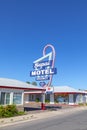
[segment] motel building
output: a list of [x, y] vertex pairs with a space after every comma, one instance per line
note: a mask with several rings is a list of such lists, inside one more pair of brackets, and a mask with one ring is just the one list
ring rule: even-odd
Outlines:
[[[43, 103], [46, 104], [52, 105], [52, 104], [56, 105], [54, 104], [59, 104], [63, 105], [61, 104], [72, 105], [78, 105], [79, 103], [83, 103], [83, 104], [87, 103], [87, 92], [85, 91], [78, 90], [68, 86], [54, 86], [54, 87], [46, 89], [45, 93], [45, 97], [43, 99]], [[25, 92], [24, 93], [26, 98], [25, 102], [27, 103], [31, 102], [29, 103], [35, 103], [38, 99], [38, 102], [41, 102], [42, 100], [41, 98], [42, 92], [38, 91], [37, 92], [35, 91], [27, 91]]]
[[49, 104], [63, 104], [74, 105], [78, 105], [80, 103], [87, 103], [87, 92], [85, 91], [78, 90], [70, 87], [68, 86], [55, 86], [49, 89], [44, 89], [41, 87], [36, 86], [17, 80], [5, 78], [0, 78], [0, 105], [15, 104], [16, 104], [17, 108], [20, 110], [24, 110], [24, 106], [33, 107], [34, 107], [34, 105], [39, 103], [39, 104], [43, 110], [46, 103], [47, 104], [49, 101]]
[[[24, 105], [29, 101], [33, 99], [32, 93], [36, 93], [35, 96], [38, 92], [39, 94], [40, 92], [39, 97], [42, 98], [42, 103], [43, 101], [43, 97], [46, 97], [44, 96], [45, 94], [45, 89], [29, 84], [26, 83], [21, 81], [12, 79], [4, 78], [0, 78], [0, 105], [7, 105], [16, 104], [17, 108], [20, 110], [24, 110]], [[26, 93], [27, 92], [31, 92], [31, 96], [29, 93], [28, 95], [24, 93]]]
[[61, 104], [74, 105], [78, 105], [79, 103], [83, 103], [83, 104], [87, 103], [87, 92], [85, 91], [78, 90], [68, 86], [54, 86], [53, 88], [53, 92], [51, 92], [47, 91], [46, 93], [46, 97], [50, 102], [50, 104], [54, 104], [57, 103]]

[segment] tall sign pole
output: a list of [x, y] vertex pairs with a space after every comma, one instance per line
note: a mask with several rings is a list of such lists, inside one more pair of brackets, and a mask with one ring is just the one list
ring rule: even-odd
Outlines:
[[[46, 50], [49, 48], [53, 49], [52, 50], [52, 54], [51, 59], [52, 63], [53, 64], [49, 67], [54, 68], [55, 58], [55, 51], [54, 47], [50, 44], [48, 44], [44, 47], [43, 52], [43, 56], [47, 55], [46, 54]], [[51, 76], [50, 74], [50, 79], [47, 85], [47, 87], [50, 87], [51, 86], [53, 74]], [[54, 74], [55, 74], [55, 73], [54, 72]]]
[[[33, 69], [35, 70], [31, 71], [30, 70], [30, 75], [31, 77], [35, 77], [35, 80], [38, 81], [39, 81], [39, 85], [44, 88], [46, 88], [46, 92], [49, 93], [53, 91], [53, 90], [51, 86], [53, 75], [57, 73], [57, 69], [54, 67], [55, 59], [55, 55], [56, 57], [54, 46], [50, 44], [48, 44], [44, 47], [43, 52], [43, 56], [42, 57], [38, 59], [33, 62]], [[48, 53], [47, 54], [47, 50], [50, 48], [52, 50]]]

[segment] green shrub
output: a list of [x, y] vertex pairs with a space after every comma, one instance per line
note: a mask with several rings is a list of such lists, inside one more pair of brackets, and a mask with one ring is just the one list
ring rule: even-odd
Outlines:
[[20, 111], [19, 110], [18, 115], [24, 115], [26, 113], [24, 111]]
[[85, 105], [82, 103], [77, 104], [80, 106], [81, 106]]
[[55, 99], [54, 103], [55, 101], [55, 103], [59, 103], [58, 100]]
[[5, 117], [11, 117], [19, 115], [23, 115], [25, 113], [23, 112], [19, 112], [16, 107], [16, 105], [9, 105], [5, 106], [0, 106], [0, 118]]
[[0, 106], [0, 117], [4, 117], [5, 110], [3, 106]]
[[39, 102], [40, 101], [39, 98], [35, 98], [37, 99], [34, 101]]
[[4, 116], [6, 117], [10, 117], [14, 116], [18, 114], [18, 111], [15, 105], [8, 105], [5, 107], [5, 111]]
[[45, 99], [45, 102], [48, 103], [51, 101], [49, 99]]

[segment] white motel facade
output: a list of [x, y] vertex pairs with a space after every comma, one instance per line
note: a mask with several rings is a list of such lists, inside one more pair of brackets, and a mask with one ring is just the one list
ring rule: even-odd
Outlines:
[[42, 88], [42, 87], [35, 86], [30, 84], [28, 84], [24, 82], [17, 80], [5, 78], [0, 78], [0, 105], [15, 104], [16, 104], [19, 109], [23, 109], [24, 108], [24, 104], [25, 104], [29, 103], [28, 104], [32, 102], [32, 103], [36, 102], [37, 98], [38, 100], [38, 101], [45, 104], [46, 101], [49, 101], [49, 104], [54, 104], [56, 103], [61, 104], [59, 103], [63, 104], [74, 105], [78, 105], [80, 103], [87, 103], [87, 93], [86, 91], [78, 90], [68, 86], [53, 86], [52, 91], [47, 90]]

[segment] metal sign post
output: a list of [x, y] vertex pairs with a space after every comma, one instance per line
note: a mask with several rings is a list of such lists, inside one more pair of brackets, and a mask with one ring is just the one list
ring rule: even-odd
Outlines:
[[[38, 81], [39, 81], [39, 85], [42, 87], [46, 89], [46, 93], [53, 93], [53, 88], [51, 87], [52, 79], [53, 75], [57, 73], [57, 69], [54, 67], [55, 57], [55, 51], [54, 47], [50, 44], [48, 44], [44, 47], [43, 51], [43, 55], [42, 57], [38, 59], [33, 62], [33, 69], [35, 70], [31, 71], [30, 70], [30, 75], [31, 77], [35, 77], [35, 80]], [[45, 103], [44, 100], [45, 100], [43, 95], [42, 105], [41, 106], [43, 110], [44, 107], [42, 106], [46, 106], [43, 104]], [[52, 51], [50, 53], [46, 54], [47, 49], [49, 49], [49, 47]]]

